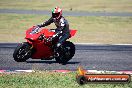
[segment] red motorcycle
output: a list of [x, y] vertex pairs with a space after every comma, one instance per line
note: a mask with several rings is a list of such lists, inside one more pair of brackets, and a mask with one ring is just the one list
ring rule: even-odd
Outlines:
[[[57, 43], [58, 39], [56, 39], [52, 41], [52, 36], [55, 34], [55, 30], [52, 29], [40, 28], [36, 26], [34, 26], [30, 28], [26, 31], [26, 37], [24, 38], [28, 41], [26, 42], [20, 43], [16, 48], [13, 54], [14, 60], [18, 62], [23, 62], [30, 58], [34, 59], [49, 60], [55, 59], [58, 63], [65, 64], [74, 56], [75, 52], [75, 45], [71, 42], [69, 41], [65, 41], [62, 45], [60, 49], [59, 47], [59, 55], [55, 55], [54, 47], [52, 46]], [[70, 35], [69, 39], [70, 38], [75, 35], [76, 31], [77, 30], [70, 30]]]

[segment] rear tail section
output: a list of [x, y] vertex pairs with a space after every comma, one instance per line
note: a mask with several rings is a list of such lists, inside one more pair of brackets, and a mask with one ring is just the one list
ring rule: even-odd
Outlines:
[[70, 30], [70, 34], [71, 36], [69, 37], [72, 37], [76, 34], [77, 30], [72, 29]]

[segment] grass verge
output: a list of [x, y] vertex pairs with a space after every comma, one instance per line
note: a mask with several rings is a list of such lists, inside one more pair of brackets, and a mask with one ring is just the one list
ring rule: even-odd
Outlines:
[[38, 72], [28, 73], [12, 74], [0, 74], [0, 88], [132, 88], [132, 82], [128, 83], [120, 84], [88, 84], [81, 86], [78, 84], [77, 85], [76, 79], [75, 77], [77, 73], [75, 72], [71, 72], [66, 74], [62, 73], [50, 72], [44, 71], [40, 71]]
[[0, 0], [0, 9], [28, 9], [33, 10], [31, 9], [38, 10], [52, 10], [50, 9], [56, 7], [54, 6], [59, 6], [65, 10], [70, 11], [68, 10], [72, 11], [70, 10], [77, 11], [100, 11], [117, 12], [132, 12], [132, 0], [119, 0], [121, 1], [117, 0]]
[[[132, 43], [131, 39], [132, 37], [132, 17], [66, 17], [66, 19], [68, 19], [70, 26], [70, 28], [75, 29], [77, 29], [77, 35], [70, 40], [73, 41], [77, 43], [101, 43], [108, 44], [125, 43]], [[39, 24], [49, 18], [49, 16], [35, 15], [27, 15], [9, 14], [0, 14], [0, 42], [21, 42], [25, 41], [24, 39], [25, 35], [25, 31], [33, 25]], [[49, 28], [55, 28], [54, 24], [53, 24], [49, 26], [47, 27]]]

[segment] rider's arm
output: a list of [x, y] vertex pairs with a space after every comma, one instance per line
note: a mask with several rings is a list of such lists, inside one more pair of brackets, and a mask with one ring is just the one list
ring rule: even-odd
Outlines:
[[60, 26], [61, 27], [57, 28], [57, 32], [56, 33], [53, 37], [56, 37], [63, 33], [63, 30], [66, 24], [65, 23], [63, 19], [59, 20], [62, 22], [60, 22]]
[[63, 32], [63, 30], [66, 25], [66, 22], [65, 24], [64, 19], [59, 20], [61, 21], [60, 26], [60, 30], [62, 30]]
[[53, 19], [52, 16], [49, 20], [37, 26], [42, 27], [44, 27], [50, 25], [52, 22], [53, 24]]

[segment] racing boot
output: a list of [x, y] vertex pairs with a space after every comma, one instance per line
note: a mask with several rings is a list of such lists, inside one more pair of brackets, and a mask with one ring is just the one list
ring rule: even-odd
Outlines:
[[61, 53], [62, 49], [62, 45], [59, 43], [58, 42], [54, 48], [54, 57], [59, 57]]

